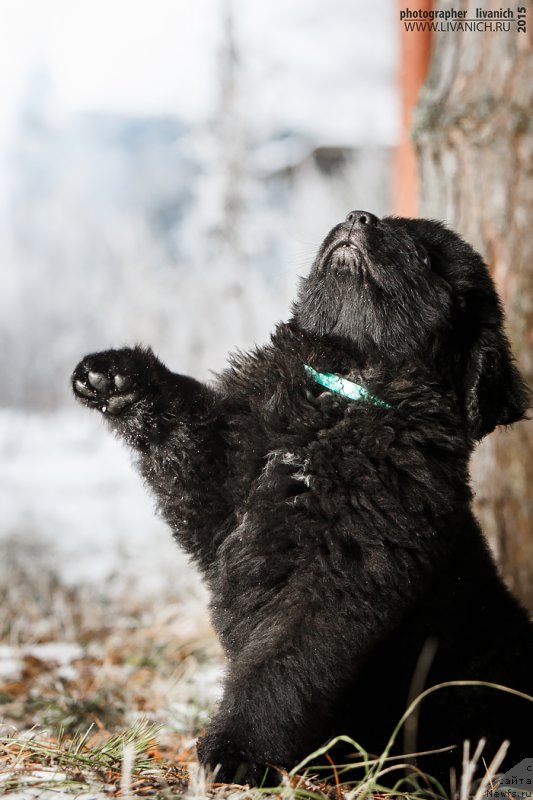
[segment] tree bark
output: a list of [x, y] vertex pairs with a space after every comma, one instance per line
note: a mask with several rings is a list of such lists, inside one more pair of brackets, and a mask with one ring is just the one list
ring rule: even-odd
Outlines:
[[[519, 33], [515, 22], [509, 32], [438, 32], [434, 37], [434, 49], [428, 78], [421, 92], [414, 119], [413, 133], [419, 159], [421, 216], [443, 219], [485, 256], [507, 313], [507, 329], [517, 362], [530, 386], [533, 382], [533, 56], [531, 33], [533, 18], [531, 0], [502, 4], [516, 11], [520, 5], [527, 9], [528, 33]], [[509, 585], [528, 607], [533, 610], [533, 422], [527, 421], [493, 433], [477, 448], [472, 464], [472, 476], [476, 499], [476, 511]], [[455, 1], [438, 3], [437, 8], [467, 9], [467, 18], [474, 18], [476, 2]], [[490, 0], [476, 5], [486, 10], [503, 8], [501, 2]]]

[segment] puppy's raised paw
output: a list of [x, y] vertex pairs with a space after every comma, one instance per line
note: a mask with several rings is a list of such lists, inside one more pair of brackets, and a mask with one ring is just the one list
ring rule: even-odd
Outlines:
[[86, 356], [78, 365], [72, 374], [72, 386], [75, 397], [83, 404], [114, 416], [124, 413], [134, 405], [148, 390], [150, 383], [150, 354], [139, 349], [124, 348], [120, 350], [110, 350]]

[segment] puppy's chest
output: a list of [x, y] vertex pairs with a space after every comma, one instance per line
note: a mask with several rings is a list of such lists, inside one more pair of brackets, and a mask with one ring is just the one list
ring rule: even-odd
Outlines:
[[259, 501], [271, 504], [273, 509], [283, 507], [312, 511], [326, 511], [331, 519], [353, 508], [356, 496], [374, 481], [386, 486], [391, 482], [387, 477], [395, 469], [388, 455], [387, 443], [379, 442], [374, 436], [369, 448], [368, 437], [355, 428], [342, 437], [324, 430], [305, 444], [276, 442], [274, 447], [267, 453], [264, 464], [253, 483], [247, 501], [254, 506]]
[[233, 453], [236, 518], [254, 520], [253, 528], [258, 537], [267, 536], [274, 524], [280, 529], [292, 530], [302, 522], [320, 521], [323, 530], [341, 526], [355, 537], [371, 540], [378, 527], [394, 540], [396, 527], [408, 530], [424, 516], [435, 517], [449, 514], [457, 499], [454, 484], [464, 485], [463, 469], [456, 474], [453, 451], [445, 437], [445, 446], [439, 445], [439, 436], [430, 436], [409, 418], [364, 402], [348, 402], [341, 398], [327, 394], [311, 399], [302, 398], [288, 410], [285, 406], [268, 414], [249, 415], [241, 419]]
[[241, 420], [233, 451], [235, 483], [241, 490], [238, 505], [243, 513], [260, 508], [281, 515], [287, 513], [290, 517], [295, 509], [308, 512], [325, 507], [330, 515], [339, 513], [353, 502], [356, 495], [371, 484], [387, 485], [387, 475], [395, 472], [392, 446], [396, 437], [394, 429], [377, 418], [379, 414], [378, 410], [365, 404], [349, 404], [334, 397], [316, 398], [314, 403], [302, 402], [300, 406], [293, 406], [292, 414], [283, 409], [280, 413], [254, 417]]

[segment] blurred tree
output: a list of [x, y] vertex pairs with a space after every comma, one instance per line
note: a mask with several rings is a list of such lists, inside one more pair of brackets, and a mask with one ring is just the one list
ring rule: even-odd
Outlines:
[[242, 241], [242, 230], [244, 211], [243, 185], [246, 171], [245, 166], [247, 146], [245, 124], [243, 117], [242, 100], [240, 93], [240, 61], [235, 28], [235, 15], [232, 0], [222, 0], [221, 8], [222, 18], [222, 40], [218, 61], [218, 88], [219, 94], [215, 117], [212, 124], [215, 138], [218, 145], [216, 156], [220, 166], [221, 178], [218, 226], [215, 233], [217, 252], [224, 255], [232, 266], [234, 280], [228, 291], [236, 297], [241, 298], [245, 292], [244, 257]]
[[[530, 33], [518, 32], [515, 21], [508, 32], [439, 33], [435, 37], [429, 76], [422, 89], [413, 124], [420, 169], [420, 215], [444, 220], [481, 251], [488, 263], [506, 309], [508, 330], [516, 359], [529, 384], [533, 386], [533, 231], [531, 216], [533, 205], [533, 54]], [[533, 422], [523, 422], [506, 431], [495, 431], [476, 449], [472, 469], [478, 516], [495, 551], [505, 577], [512, 589], [533, 609]], [[474, 16], [473, 4], [463, 0], [452, 7], [467, 9], [469, 18]], [[531, 0], [513, 5], [516, 17], [518, 4], [531, 11]], [[482, 7], [498, 9], [502, 4], [491, 0]], [[443, 1], [438, 7], [447, 8], [450, 4]]]
[[[249, 209], [254, 201], [250, 162], [250, 137], [245, 98], [243, 69], [233, 0], [220, 0], [220, 40], [216, 62], [216, 94], [212, 116], [204, 130], [196, 134], [193, 148], [201, 170], [195, 184], [193, 209], [182, 223], [180, 237], [184, 245], [184, 256], [189, 268], [203, 273], [212, 290], [207, 296], [202, 283], [198, 283], [198, 290], [206, 298], [197, 297], [198, 309], [207, 298], [209, 306], [204, 313], [209, 316], [214, 330], [227, 330], [231, 327], [231, 336], [226, 337], [235, 347], [246, 347], [255, 340], [257, 333], [256, 316], [253, 305], [251, 286], [254, 277], [248, 269], [250, 261], [246, 245]], [[214, 348], [207, 339], [198, 339], [193, 346], [197, 360], [203, 361]], [[221, 302], [213, 304], [212, 296], [217, 296]]]
[[[393, 212], [402, 216], [416, 216], [418, 200], [418, 172], [416, 156], [411, 135], [413, 110], [416, 104], [421, 87], [426, 77], [431, 53], [432, 32], [429, 27], [419, 30], [408, 30], [400, 23], [400, 49], [399, 82], [401, 113], [400, 139], [394, 154], [392, 193]], [[433, 0], [418, 0], [417, 8], [422, 11], [430, 11], [433, 5]], [[397, 0], [399, 13], [408, 11], [412, 5], [411, 0]]]

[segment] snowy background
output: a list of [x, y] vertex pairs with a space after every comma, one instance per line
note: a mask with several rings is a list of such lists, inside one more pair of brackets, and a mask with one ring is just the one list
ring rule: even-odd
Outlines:
[[[265, 340], [275, 321], [286, 317], [298, 275], [305, 272], [324, 233], [355, 207], [382, 215], [389, 210], [390, 156], [398, 134], [398, 103], [394, 81], [397, 57], [394, 0], [355, 3], [351, 0], [120, 0], [3, 0], [0, 14], [0, 542], [4, 547], [2, 580], [10, 581], [9, 548], [22, 547], [26, 560], [47, 558], [64, 583], [112, 592], [130, 586], [137, 597], [168, 598], [183, 604], [182, 625], [203, 625], [205, 599], [194, 572], [171, 541], [121, 446], [109, 436], [97, 417], [75, 407], [68, 386], [71, 369], [85, 352], [137, 341], [149, 343], [171, 368], [203, 378], [223, 365], [227, 351]], [[33, 631], [19, 631], [20, 640], [40, 637]]]

